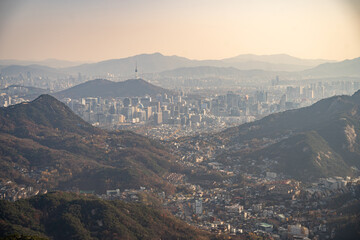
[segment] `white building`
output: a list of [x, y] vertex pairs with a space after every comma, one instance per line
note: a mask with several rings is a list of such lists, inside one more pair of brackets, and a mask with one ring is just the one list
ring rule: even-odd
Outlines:
[[197, 199], [199, 200], [195, 200], [195, 214], [200, 215], [201, 215], [203, 210], [202, 203], [202, 199]]
[[308, 237], [309, 233], [309, 232], [308, 228], [305, 227], [300, 224], [295, 224], [297, 225], [288, 225], [288, 238], [293, 239], [291, 238], [298, 237], [304, 237], [302, 238]]

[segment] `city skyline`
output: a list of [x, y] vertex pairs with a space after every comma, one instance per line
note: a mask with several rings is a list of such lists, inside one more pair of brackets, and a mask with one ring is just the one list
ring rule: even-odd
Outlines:
[[250, 2], [229, 0], [224, 2], [214, 1], [147, 1], [143, 0], [131, 1], [61, 1], [51, 1], [35, 0], [30, 2], [20, 0], [18, 1], [1, 1], [0, 6], [0, 59], [41, 60], [52, 58], [73, 61], [97, 61], [127, 57], [145, 53], [160, 52], [165, 55], [175, 55], [193, 59], [221, 59], [243, 54], [269, 55], [274, 54], [286, 54], [305, 59], [315, 59], [342, 60], [360, 57], [360, 3], [354, 0], [312, 1], [286, 1], [280, 0], [268, 1], [258, 0]]

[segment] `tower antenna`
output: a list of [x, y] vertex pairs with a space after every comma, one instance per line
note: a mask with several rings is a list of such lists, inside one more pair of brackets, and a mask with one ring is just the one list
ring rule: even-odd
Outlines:
[[137, 62], [136, 60], [135, 73], [135, 79], [138, 79], [138, 71], [137, 66]]

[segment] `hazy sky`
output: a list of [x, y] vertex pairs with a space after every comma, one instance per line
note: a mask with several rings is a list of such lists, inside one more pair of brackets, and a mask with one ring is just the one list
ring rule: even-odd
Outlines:
[[96, 0], [0, 0], [0, 59], [40, 60], [50, 58], [70, 60], [94, 61], [131, 56], [142, 53], [160, 52], [166, 55], [177, 55], [195, 59], [219, 59], [247, 53], [260, 54], [270, 54], [285, 53], [302, 58], [319, 58], [341, 60], [360, 56], [360, 0]]

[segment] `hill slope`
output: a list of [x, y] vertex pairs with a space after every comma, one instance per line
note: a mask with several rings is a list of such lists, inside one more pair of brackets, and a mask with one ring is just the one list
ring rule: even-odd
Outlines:
[[72, 194], [59, 192], [35, 197], [30, 199], [13, 202], [0, 201], [0, 237], [3, 237], [14, 234], [29, 235], [53, 239], [160, 239], [209, 239], [209, 235], [194, 228], [158, 210], [153, 209], [140, 204], [132, 204], [119, 201], [104, 201], [97, 198], [88, 198], [79, 196]]
[[271, 72], [260, 70], [240, 70], [236, 68], [232, 67], [217, 67], [203, 66], [196, 67], [178, 68], [173, 70], [165, 71], [158, 74], [162, 77], [174, 77], [195, 78], [220, 77], [245, 77], [268, 76], [275, 77], [277, 73], [275, 72]]
[[302, 73], [307, 76], [313, 76], [318, 77], [316, 76], [327, 77], [339, 77], [346, 76], [359, 77], [360, 75], [360, 57], [354, 59], [346, 60], [341, 62], [333, 63], [325, 63], [318, 66], [314, 68], [303, 71]]
[[10, 180], [20, 184], [36, 185], [35, 182], [48, 189], [58, 188], [63, 189], [73, 188], [87, 190], [94, 190], [99, 193], [104, 193], [106, 189], [123, 188], [137, 188], [142, 186], [171, 191], [172, 187], [162, 179], [162, 175], [176, 167], [172, 162], [173, 157], [156, 142], [130, 132], [107, 132], [92, 126], [73, 113], [67, 106], [49, 95], [43, 95], [29, 103], [24, 103], [0, 109], [0, 175], [2, 180]]
[[352, 96], [337, 96], [322, 100], [308, 107], [270, 115], [260, 120], [228, 129], [220, 133], [203, 137], [198, 141], [205, 141], [209, 144], [216, 146], [224, 145], [228, 149], [227, 154], [233, 157], [239, 156], [243, 159], [254, 160], [261, 162], [270, 160], [278, 162], [269, 169], [289, 175], [298, 179], [306, 181], [321, 177], [352, 175], [353, 167], [360, 168], [360, 90]]
[[70, 88], [53, 94], [58, 98], [71, 98], [94, 97], [93, 96], [106, 98], [109, 97], [134, 97], [148, 95], [153, 96], [164, 93], [170, 94], [171, 91], [162, 88], [151, 84], [141, 79], [132, 79], [122, 82], [113, 82], [108, 80], [102, 79], [98, 79], [89, 81]]
[[327, 141], [325, 141], [316, 131], [310, 131], [308, 132], [300, 133], [290, 137], [262, 150], [259, 151], [252, 155], [255, 159], [259, 156], [265, 156], [278, 162], [278, 164], [273, 170], [279, 172], [283, 172], [297, 179], [312, 179], [320, 177], [337, 176], [346, 176], [351, 175], [351, 171], [348, 165], [344, 162], [343, 158], [330, 147]]

